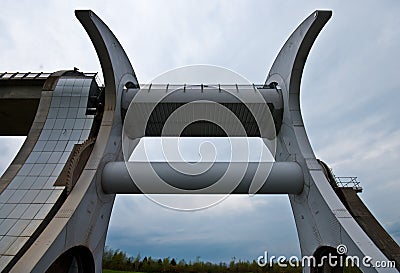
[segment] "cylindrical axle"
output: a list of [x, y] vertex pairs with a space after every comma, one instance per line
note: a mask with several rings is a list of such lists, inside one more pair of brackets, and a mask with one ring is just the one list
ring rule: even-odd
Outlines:
[[102, 187], [105, 193], [114, 194], [139, 194], [143, 193], [150, 194], [227, 194], [231, 193], [238, 194], [258, 193], [259, 194], [299, 194], [303, 189], [304, 180], [302, 171], [300, 165], [294, 162], [202, 162], [198, 163], [176, 162], [110, 162], [104, 167], [102, 175]]

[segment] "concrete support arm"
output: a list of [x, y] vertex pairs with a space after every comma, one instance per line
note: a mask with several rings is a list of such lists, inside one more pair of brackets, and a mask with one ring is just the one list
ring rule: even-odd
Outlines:
[[[106, 94], [117, 94], [116, 97], [120, 99], [123, 86], [127, 85], [131, 87], [139, 87], [138, 81], [129, 59], [121, 45], [115, 36], [105, 23], [93, 12], [90, 10], [76, 10], [75, 15], [84, 27], [94, 46], [96, 51], [102, 68], [105, 84]], [[108, 107], [115, 109], [116, 105], [114, 100], [114, 105], [106, 105], [106, 109]]]
[[267, 77], [265, 84], [266, 86], [272, 82], [276, 82], [281, 85], [285, 85], [288, 91], [298, 91], [300, 86], [301, 79], [305, 63], [313, 43], [324, 26], [332, 16], [332, 11], [328, 11], [318, 10], [313, 13], [301, 23], [298, 27], [292, 34], [281, 49], [272, 66]]

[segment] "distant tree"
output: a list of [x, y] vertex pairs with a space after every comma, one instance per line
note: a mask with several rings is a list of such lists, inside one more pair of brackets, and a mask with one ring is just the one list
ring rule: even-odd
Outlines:
[[[183, 259], [179, 260], [179, 262], [174, 258], [167, 257], [162, 259], [160, 258], [155, 259], [150, 256], [142, 259], [139, 253], [136, 257], [128, 256], [125, 252], [118, 249], [114, 250], [107, 246], [104, 248], [103, 263], [103, 268], [106, 269], [137, 272], [156, 273], [232, 273], [267, 273], [301, 273], [301, 267], [292, 267], [288, 265], [287, 267], [281, 267], [276, 264], [268, 267], [260, 267], [254, 259], [252, 262], [240, 260], [235, 257], [230, 261], [229, 266], [223, 262], [218, 263], [218, 264], [205, 261], [200, 261], [200, 256], [197, 256], [195, 262], [191, 261], [187, 262]], [[360, 273], [359, 269], [351, 268], [346, 268], [344, 272], [349, 273]]]
[[131, 270], [135, 271], [133, 272], [139, 271], [139, 267], [141, 258], [140, 254], [137, 254], [136, 258], [134, 259], [132, 268]]
[[177, 264], [175, 258], [173, 258], [170, 263], [172, 266], [176, 266]]
[[113, 255], [111, 265], [118, 270], [124, 270], [125, 268], [126, 263], [127, 259], [125, 252], [118, 250], [116, 250]]

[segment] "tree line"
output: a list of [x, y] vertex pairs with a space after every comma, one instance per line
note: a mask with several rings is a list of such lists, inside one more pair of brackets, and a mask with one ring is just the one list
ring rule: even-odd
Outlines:
[[107, 246], [106, 245], [103, 256], [103, 269], [137, 272], [144, 272], [153, 273], [157, 272], [186, 273], [229, 273], [227, 272], [246, 273], [250, 272], [257, 273], [302, 273], [301, 267], [290, 267], [290, 264], [287, 268], [276, 266], [268, 267], [260, 267], [255, 260], [251, 261], [245, 261], [237, 260], [233, 257], [229, 264], [224, 262], [216, 263], [201, 261], [198, 257], [195, 262], [191, 261], [188, 262], [183, 259], [179, 260], [170, 257], [164, 258], [154, 258], [145, 256], [143, 259], [139, 253], [136, 257], [129, 256], [123, 251], [119, 249], [115, 250]]
[[[104, 248], [103, 261], [103, 269], [115, 270], [132, 272], [161, 273], [159, 272], [168, 273], [251, 273], [301, 273], [302, 269], [301, 266], [294, 267], [287, 263], [287, 267], [282, 267], [275, 264], [271, 266], [260, 267], [255, 260], [251, 261], [247, 261], [237, 260], [234, 256], [229, 263], [222, 262], [218, 263], [214, 263], [202, 261], [197, 256], [196, 261], [190, 261], [188, 262], [183, 259], [179, 260], [170, 257], [164, 258], [143, 257], [143, 259], [139, 253], [136, 257], [129, 256], [123, 251], [119, 249], [115, 250], [107, 246]], [[356, 267], [349, 266], [343, 269], [343, 273], [361, 273], [361, 271]]]

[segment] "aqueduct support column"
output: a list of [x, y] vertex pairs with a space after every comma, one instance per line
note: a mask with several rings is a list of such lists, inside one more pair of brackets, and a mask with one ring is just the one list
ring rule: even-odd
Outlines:
[[[307, 18], [292, 34], [283, 46], [270, 70], [265, 85], [276, 83], [282, 89], [284, 109], [283, 120], [277, 143], [277, 161], [293, 160], [299, 163], [303, 169], [305, 183], [303, 192], [298, 195], [289, 195], [290, 200], [296, 224], [302, 255], [306, 256], [316, 255], [321, 248], [335, 248], [341, 244], [347, 247], [347, 255], [360, 257], [369, 256], [373, 258], [372, 262], [388, 259], [371, 240], [352, 217], [335, 193], [324, 174], [322, 169], [315, 156], [310, 144], [305, 130], [300, 108], [300, 82], [305, 63], [310, 50], [319, 33], [331, 16], [331, 11], [316, 11]], [[382, 269], [367, 267], [361, 264], [360, 269], [364, 272], [396, 272], [396, 269]], [[304, 267], [303, 272], [315, 271], [308, 267]]]

